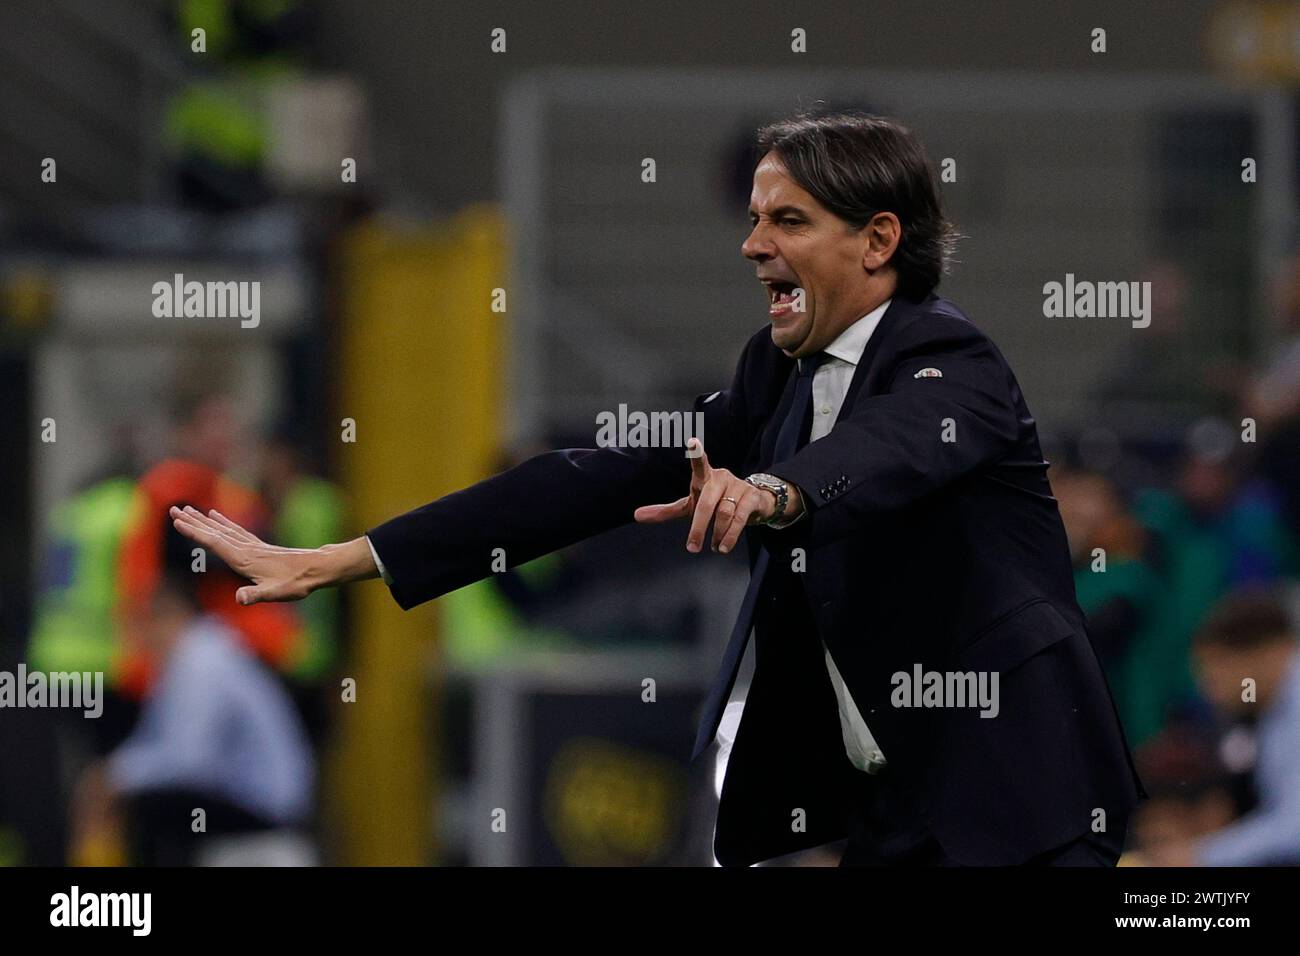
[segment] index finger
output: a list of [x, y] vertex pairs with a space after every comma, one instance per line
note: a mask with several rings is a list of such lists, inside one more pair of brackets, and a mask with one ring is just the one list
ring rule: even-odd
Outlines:
[[211, 549], [228, 566], [239, 552], [239, 545], [222, 532], [196, 521], [193, 516], [183, 512], [178, 516], [172, 517], [173, 525], [177, 531], [199, 544]]
[[686, 442], [688, 453], [698, 448], [699, 456], [690, 456], [693, 479], [703, 482], [707, 479], [710, 468], [702, 442], [699, 438], [693, 437]]

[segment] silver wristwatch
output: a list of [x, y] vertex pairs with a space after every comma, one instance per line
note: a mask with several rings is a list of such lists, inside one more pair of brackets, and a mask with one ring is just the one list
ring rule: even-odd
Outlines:
[[768, 526], [779, 525], [787, 507], [789, 499], [789, 488], [785, 481], [773, 475], [765, 473], [757, 473], [746, 477], [746, 482], [757, 488], [773, 493], [776, 499], [775, 511], [772, 516], [763, 523]]

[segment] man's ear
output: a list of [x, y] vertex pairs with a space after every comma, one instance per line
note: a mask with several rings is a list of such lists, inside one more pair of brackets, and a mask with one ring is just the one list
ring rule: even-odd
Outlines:
[[887, 264], [892, 258], [901, 240], [901, 225], [896, 215], [891, 212], [878, 212], [863, 228], [866, 241], [863, 253], [863, 266], [869, 273], [873, 273]]

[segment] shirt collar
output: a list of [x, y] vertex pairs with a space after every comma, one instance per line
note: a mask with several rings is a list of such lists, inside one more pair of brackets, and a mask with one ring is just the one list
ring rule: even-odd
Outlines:
[[826, 354], [854, 366], [858, 364], [869, 340], [891, 302], [892, 298], [886, 300], [879, 306], [856, 321], [847, 328], [829, 345], [824, 350]]

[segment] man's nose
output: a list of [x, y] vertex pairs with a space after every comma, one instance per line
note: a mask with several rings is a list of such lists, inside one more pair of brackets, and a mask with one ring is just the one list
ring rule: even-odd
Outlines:
[[742, 244], [742, 254], [747, 258], [757, 261], [762, 261], [772, 258], [775, 254], [775, 249], [771, 242], [767, 240], [761, 235], [757, 226]]

